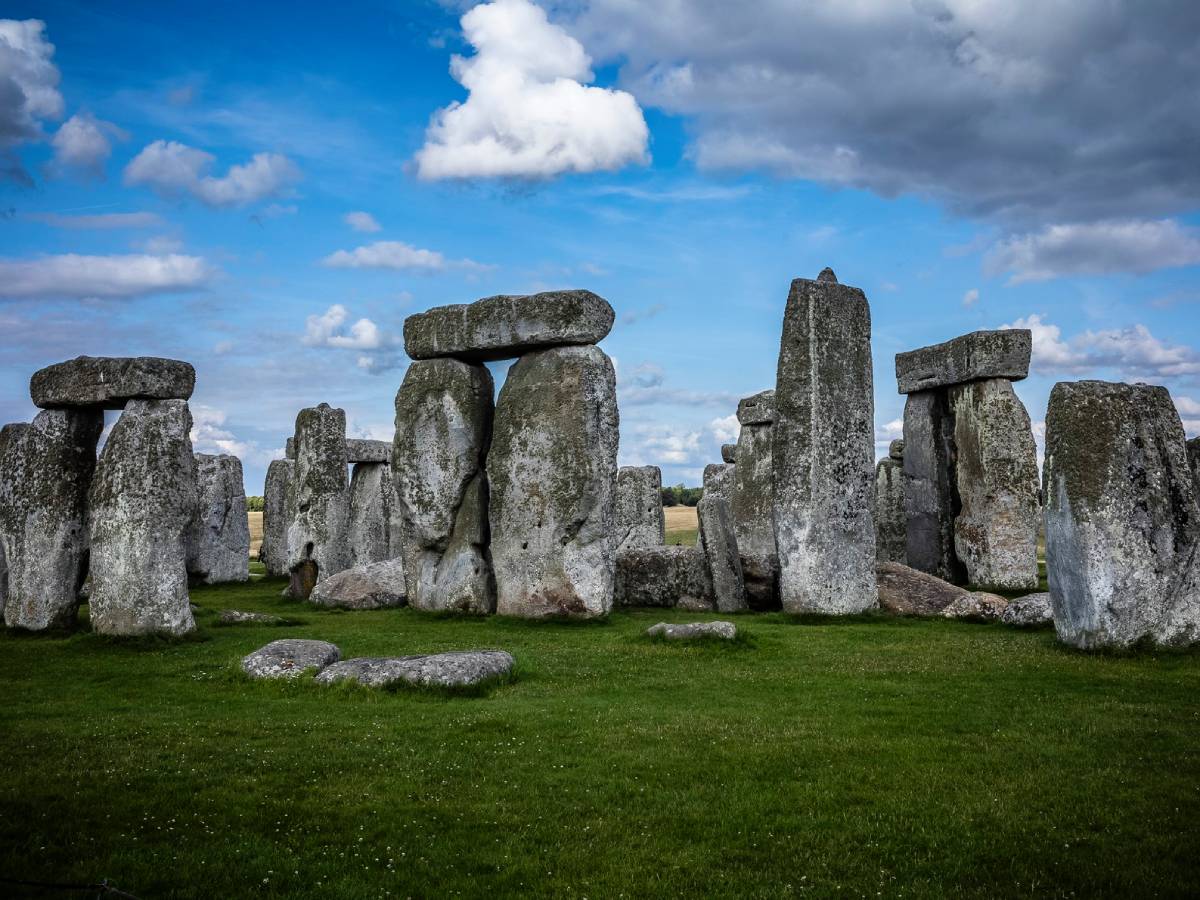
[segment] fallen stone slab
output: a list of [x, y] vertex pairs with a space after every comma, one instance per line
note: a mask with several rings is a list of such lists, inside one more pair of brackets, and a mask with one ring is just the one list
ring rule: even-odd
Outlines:
[[1000, 620], [1003, 624], [1016, 627], [1034, 627], [1052, 624], [1053, 620], [1051, 601], [1051, 595], [1047, 592], [1039, 592], [1010, 600], [1000, 616]]
[[951, 602], [941, 613], [941, 617], [986, 622], [998, 621], [1008, 606], [1007, 599], [998, 595], [977, 591], [967, 593]]
[[151, 357], [116, 358], [80, 356], [39, 370], [31, 378], [30, 391], [33, 403], [40, 408], [73, 407], [98, 407], [106, 409], [123, 409], [129, 399], [186, 400], [194, 393], [195, 371], [192, 365], [183, 361]]
[[721, 612], [735, 612], [747, 609], [746, 592], [737, 539], [728, 502], [718, 497], [703, 497], [697, 506], [698, 524], [698, 544], [707, 560], [716, 609]]
[[404, 324], [405, 351], [414, 360], [451, 357], [477, 363], [516, 357], [551, 347], [596, 344], [610, 332], [615, 318], [614, 310], [602, 297], [585, 290], [547, 292], [531, 295], [500, 295], [482, 299], [473, 303], [439, 307], [408, 317]]
[[741, 399], [738, 404], [737, 411], [737, 417], [740, 425], [769, 425], [775, 420], [776, 412], [776, 392], [773, 388]]
[[509, 676], [516, 662], [510, 653], [500, 650], [472, 650], [387, 658], [352, 658], [329, 666], [316, 677], [317, 683], [327, 685], [345, 681], [353, 681], [368, 687], [386, 688], [404, 684], [425, 687], [450, 688], [468, 688]]
[[713, 588], [705, 555], [699, 547], [671, 546], [629, 549], [617, 554], [614, 596], [615, 606], [640, 607], [676, 607], [690, 600], [698, 601], [706, 610], [713, 607]]
[[665, 541], [665, 526], [662, 498], [661, 470], [656, 466], [631, 466], [618, 468], [616, 503], [617, 535], [617, 550], [663, 545]]
[[263, 613], [234, 610], [222, 610], [218, 617], [218, 622], [223, 625], [268, 625], [275, 626], [285, 624], [285, 619], [279, 616]]
[[197, 484], [197, 508], [188, 533], [187, 563], [188, 573], [206, 584], [241, 582], [249, 581], [249, 565], [250, 535], [241, 461], [236, 456], [201, 454], [195, 455]]
[[969, 594], [966, 590], [934, 576], [895, 562], [877, 562], [876, 570], [880, 608], [889, 613], [914, 616], [939, 616], [948, 606]]
[[326, 579], [316, 586], [308, 598], [311, 603], [321, 606], [355, 610], [367, 610], [402, 606], [408, 601], [403, 560], [395, 559], [355, 567], [338, 573]]
[[946, 342], [897, 354], [895, 358], [896, 372], [899, 393], [906, 394], [991, 378], [1002, 378], [1011, 381], [1027, 378], [1031, 358], [1032, 334], [1028, 329], [1004, 329], [969, 333]]
[[256, 679], [295, 679], [312, 672], [320, 672], [340, 659], [341, 653], [337, 646], [325, 641], [305, 639], [283, 639], [274, 641], [243, 658], [240, 668], [250, 677]]
[[646, 635], [652, 637], [661, 637], [667, 640], [690, 640], [712, 638], [727, 640], [734, 640], [737, 635], [737, 629], [734, 623], [726, 621], [678, 624], [659, 623], [647, 629]]
[[736, 464], [737, 444], [723, 444], [721, 448], [722, 461], [727, 464]]
[[349, 464], [364, 463], [387, 463], [391, 462], [392, 443], [380, 440], [356, 439], [349, 438], [345, 440], [347, 460]]

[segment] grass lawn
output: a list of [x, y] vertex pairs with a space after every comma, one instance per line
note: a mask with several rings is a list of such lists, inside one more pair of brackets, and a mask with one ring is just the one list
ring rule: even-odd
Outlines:
[[[194, 591], [202, 639], [172, 643], [108, 641], [87, 633], [52, 638], [0, 634], [0, 759], [0, 878], [109, 883], [140, 897], [568, 896], [830, 896], [1195, 895], [1200, 881], [1200, 654], [1084, 655], [1057, 647], [1052, 634], [954, 622], [867, 618], [794, 622], [779, 615], [741, 616], [746, 643], [684, 647], [646, 641], [640, 632], [655, 621], [715, 618], [667, 611], [623, 612], [589, 625], [429, 617], [405, 610], [354, 613], [321, 611], [281, 600], [278, 578]], [[349, 657], [502, 646], [518, 657], [518, 678], [479, 697], [251, 683], [236, 671], [241, 655], [284, 636], [329, 638]], [[281, 613], [303, 623], [285, 628], [215, 626], [216, 610], [231, 607]]]

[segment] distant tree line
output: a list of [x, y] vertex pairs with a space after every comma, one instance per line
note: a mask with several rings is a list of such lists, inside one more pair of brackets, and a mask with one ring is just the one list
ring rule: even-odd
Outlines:
[[260, 496], [247, 496], [246, 501], [246, 507], [248, 511], [256, 511], [261, 512], [264, 508], [264, 498]]
[[693, 507], [697, 506], [703, 494], [703, 489], [699, 487], [686, 487], [681, 483], [675, 486], [662, 488], [662, 502], [664, 506], [686, 506]]

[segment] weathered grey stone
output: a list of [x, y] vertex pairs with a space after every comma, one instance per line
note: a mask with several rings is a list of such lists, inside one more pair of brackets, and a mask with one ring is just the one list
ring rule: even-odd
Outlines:
[[1188, 644], [1200, 638], [1200, 587], [1196, 583], [1200, 519], [1194, 482], [1188, 465], [1182, 423], [1165, 387], [1085, 381], [1054, 385], [1048, 408], [1044, 475], [1047, 571], [1058, 639], [1080, 648], [1123, 647], [1144, 640], [1166, 645]]
[[774, 422], [776, 415], [776, 391], [772, 388], [744, 398], [739, 401], [737, 412], [737, 417], [740, 425], [769, 425]]
[[661, 470], [655, 466], [621, 467], [617, 474], [616, 513], [618, 550], [662, 545], [665, 541], [665, 524], [662, 503]]
[[954, 439], [956, 454], [955, 478], [960, 508], [954, 520], [955, 553], [965, 566], [970, 584], [1008, 590], [1033, 589], [1038, 584], [1037, 537], [1041, 512], [1038, 500], [1039, 478], [1035, 445], [1028, 413], [1007, 379], [988, 379], [950, 388], [948, 394], [954, 421]]
[[182, 361], [150, 357], [121, 358], [81, 356], [37, 371], [31, 379], [30, 392], [35, 405], [44, 408], [69, 407], [98, 407], [108, 409], [123, 409], [129, 399], [189, 399], [195, 386], [195, 370], [190, 364]]
[[616, 559], [615, 592], [615, 605], [630, 607], [664, 607], [683, 606], [685, 600], [694, 601], [704, 609], [712, 609], [714, 600], [713, 588], [705, 555], [699, 547], [673, 546], [633, 549], [618, 553]]
[[748, 605], [750, 609], [759, 612], [778, 611], [782, 608], [779, 592], [779, 560], [776, 554], [759, 554], [747, 553], [739, 549]]
[[91, 551], [90, 556], [91, 589], [89, 606], [92, 629], [101, 634], [126, 635], [161, 633], [177, 635], [192, 631], [195, 626], [189, 602], [186, 563], [187, 536], [197, 508], [196, 464], [189, 435], [193, 421], [186, 400], [130, 400], [112, 429], [97, 464], [90, 494]]
[[1000, 620], [1003, 624], [1018, 627], [1034, 627], [1053, 624], [1053, 615], [1050, 596], [1049, 592], [1040, 592], [1010, 600], [1000, 616]]
[[312, 672], [320, 672], [340, 659], [340, 649], [335, 645], [325, 641], [302, 639], [285, 639], [274, 641], [243, 658], [240, 668], [252, 679], [295, 679]]
[[598, 347], [561, 347], [525, 355], [511, 367], [497, 404], [492, 447], [486, 464], [491, 491], [491, 553], [496, 576], [497, 613], [533, 617], [561, 615], [591, 617], [606, 615], [612, 607], [616, 546], [615, 497], [619, 422], [612, 362]]
[[403, 606], [407, 599], [407, 591], [403, 561], [395, 559], [356, 566], [329, 577], [316, 586], [308, 598], [314, 605], [357, 610]]
[[405, 351], [414, 360], [453, 356], [474, 363], [515, 357], [539, 350], [565, 345], [586, 345], [598, 343], [611, 331], [615, 316], [609, 303], [589, 290], [547, 292], [526, 296], [500, 295], [479, 300], [474, 303], [439, 307], [408, 317], [404, 324]]
[[393, 559], [403, 554], [398, 532], [393, 536], [393, 521], [399, 521], [398, 501], [394, 488], [390, 465], [376, 462], [360, 463], [353, 466], [350, 488], [348, 535], [352, 565], [357, 566]]
[[957, 557], [954, 544], [954, 519], [961, 507], [954, 475], [954, 424], [946, 393], [942, 391], [928, 391], [908, 394], [904, 412], [905, 448], [903, 462], [907, 565], [952, 583], [962, 583], [967, 580], [965, 567]]
[[990, 331], [977, 331], [946, 342], [895, 355], [896, 371], [899, 393], [904, 394], [935, 389], [978, 380], [998, 378], [1014, 381], [1027, 377], [1031, 358], [1032, 340], [1031, 331], [1024, 329], [1007, 329]]
[[350, 464], [367, 463], [391, 463], [392, 444], [388, 441], [361, 439], [346, 439], [347, 460]]
[[495, 593], [488, 553], [488, 484], [484, 467], [493, 421], [493, 381], [486, 367], [449, 359], [417, 361], [409, 366], [395, 402], [396, 415], [392, 470], [401, 523], [401, 547], [407, 580], [409, 605], [420, 610], [486, 614], [495, 610]]
[[736, 458], [737, 444], [723, 444], [721, 448], [722, 461], [727, 464], [736, 464]]
[[902, 461], [904, 457], [904, 449], [905, 443], [903, 439], [891, 440], [889, 447], [889, 458], [898, 461]]
[[294, 459], [274, 460], [269, 464], [264, 486], [263, 537], [259, 555], [269, 576], [282, 576], [288, 574], [288, 531], [295, 512], [294, 482], [295, 464]]
[[354, 681], [364, 686], [386, 688], [405, 684], [426, 687], [449, 688], [464, 688], [475, 687], [490, 681], [506, 678], [511, 674], [515, 661], [509, 652], [498, 650], [445, 651], [437, 654], [386, 658], [353, 658], [330, 666], [317, 676], [316, 682], [326, 685], [347, 681]]
[[890, 456], [876, 463], [875, 478], [874, 517], [876, 540], [876, 561], [906, 562], [906, 525], [904, 499], [903, 462]]
[[294, 599], [306, 600], [313, 586], [328, 577], [349, 567], [351, 562], [348, 534], [349, 499], [345, 437], [346, 420], [344, 411], [323, 403], [316, 407], [303, 409], [297, 416], [295, 430], [296, 463], [293, 487], [295, 502], [294, 512], [288, 530], [288, 565], [291, 581], [284, 595]]
[[[776, 540], [774, 522], [774, 475], [772, 449], [773, 439], [773, 427], [765, 417], [764, 407], [770, 405], [773, 417], [773, 391], [743, 399], [738, 411], [747, 406], [759, 414], [749, 416], [753, 421], [745, 421], [741, 428], [736, 450], [738, 461], [733, 472], [733, 488], [730, 500], [730, 509], [740, 551], [746, 555], [772, 555], [776, 553]], [[770, 401], [763, 399], [766, 394], [772, 395]]]
[[1197, 489], [1198, 496], [1200, 496], [1200, 437], [1190, 439], [1186, 443], [1187, 456]]
[[941, 617], [988, 622], [999, 621], [1008, 605], [1007, 599], [998, 595], [985, 592], [978, 591], [967, 593], [951, 602], [941, 613]]
[[96, 445], [103, 426], [102, 413], [94, 410], [49, 410], [40, 412], [31, 425], [8, 425], [0, 433], [0, 558], [6, 561], [6, 574], [0, 575], [4, 621], [10, 627], [36, 631], [73, 626], [86, 571], [88, 547], [88, 494], [96, 462]]
[[715, 611], [715, 600], [708, 598], [700, 598], [689, 595], [684, 595], [679, 598], [675, 605], [675, 608], [682, 611], [701, 612], [711, 612]]
[[235, 610], [222, 610], [218, 617], [218, 622], [223, 625], [258, 625], [277, 626], [282, 625], [286, 622], [282, 617], [270, 614]]
[[876, 566], [880, 608], [887, 612], [900, 615], [923, 616], [939, 615], [947, 606], [967, 594], [966, 590], [934, 576], [895, 562], [878, 562]]
[[732, 464], [710, 464], [705, 466], [703, 481], [703, 496], [720, 497], [728, 501], [732, 501], [736, 472], [736, 466]]
[[289, 460], [295, 460], [295, 437], [287, 437], [285, 445], [285, 458]]
[[793, 280], [784, 316], [775, 398], [773, 492], [782, 607], [786, 612], [839, 614], [858, 613], [876, 605], [875, 544], [873, 517], [874, 443], [870, 309], [863, 291], [831, 281]]
[[659, 623], [647, 629], [646, 634], [651, 637], [661, 637], [667, 640], [690, 640], [712, 638], [727, 640], [734, 640], [737, 635], [737, 629], [735, 623], [724, 621], [707, 622], [682, 624]]
[[0, 620], [3, 619], [7, 598], [8, 567], [4, 550], [3, 538], [0, 538]]
[[188, 532], [187, 559], [188, 573], [207, 584], [242, 582], [249, 580], [249, 560], [250, 536], [241, 461], [233, 455], [195, 454], [197, 481], [197, 510]]
[[716, 610], [723, 612], [735, 612], [747, 609], [746, 593], [738, 546], [728, 502], [718, 497], [702, 497], [697, 509], [699, 527], [698, 544], [706, 558], [714, 595]]

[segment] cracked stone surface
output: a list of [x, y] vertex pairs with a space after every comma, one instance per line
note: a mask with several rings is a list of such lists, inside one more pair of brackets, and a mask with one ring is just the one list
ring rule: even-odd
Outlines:
[[269, 576], [282, 576], [288, 574], [288, 555], [287, 548], [288, 532], [294, 512], [295, 499], [293, 487], [295, 475], [295, 463], [293, 459], [272, 460], [268, 466], [264, 490], [263, 538], [260, 550], [260, 560], [264, 565]]
[[737, 635], [737, 629], [734, 623], [726, 621], [679, 624], [659, 623], [647, 629], [646, 635], [653, 637], [662, 637], [667, 640], [690, 640], [708, 638], [715, 638], [727, 640], [734, 640]]
[[515, 661], [511, 654], [502, 650], [472, 650], [468, 651], [452, 651], [435, 654], [384, 658], [354, 658], [333, 664], [320, 673], [315, 681], [327, 685], [345, 681], [354, 681], [364, 686], [384, 688], [405, 684], [427, 687], [452, 688], [473, 687], [511, 674]]
[[314, 672], [318, 673], [339, 660], [341, 656], [340, 649], [335, 645], [325, 641], [305, 639], [284, 639], [273, 641], [242, 659], [241, 670], [253, 679], [295, 679]]
[[618, 535], [617, 540], [618, 550], [657, 546], [665, 543], [665, 522], [662, 501], [661, 471], [656, 465], [618, 468], [617, 479], [616, 512]]
[[249, 580], [249, 559], [250, 535], [241, 461], [233, 455], [195, 454], [197, 478], [197, 509], [188, 533], [188, 572], [206, 584], [242, 582]]
[[699, 547], [664, 546], [629, 550], [617, 554], [615, 585], [615, 605], [639, 607], [670, 607], [691, 605], [706, 609], [714, 608], [713, 586], [705, 555]]

